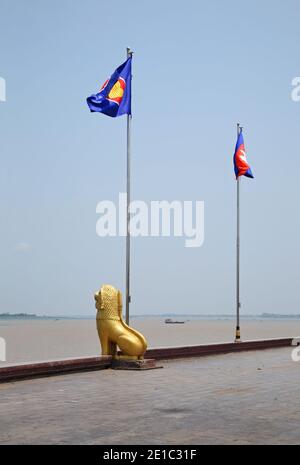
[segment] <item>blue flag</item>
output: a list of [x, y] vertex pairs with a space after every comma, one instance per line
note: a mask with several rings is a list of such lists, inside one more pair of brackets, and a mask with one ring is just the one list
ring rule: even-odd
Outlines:
[[242, 131], [241, 131], [238, 137], [238, 139], [236, 145], [234, 156], [234, 168], [236, 176], [236, 178], [243, 175], [250, 178], [254, 178], [250, 166], [247, 161], [245, 147], [243, 135]]
[[129, 57], [126, 61], [116, 69], [112, 75], [103, 85], [99, 92], [87, 98], [87, 103], [92, 113], [95, 112], [103, 113], [109, 116], [114, 117], [120, 116], [124, 114], [131, 114], [131, 69], [132, 57]]

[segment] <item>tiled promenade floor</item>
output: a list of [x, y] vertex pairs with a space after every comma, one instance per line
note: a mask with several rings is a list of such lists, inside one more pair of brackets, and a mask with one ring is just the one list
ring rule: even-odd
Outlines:
[[215, 444], [269, 444], [300, 443], [300, 363], [291, 361], [291, 349], [286, 348], [255, 352], [250, 352], [167, 362], [163, 361], [164, 369], [144, 372], [103, 371], [54, 377], [0, 385], [0, 444], [7, 444]]

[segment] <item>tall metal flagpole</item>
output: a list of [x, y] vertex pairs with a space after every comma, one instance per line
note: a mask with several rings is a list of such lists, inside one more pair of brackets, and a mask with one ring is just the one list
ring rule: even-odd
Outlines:
[[[236, 331], [235, 342], [241, 342], [240, 331], [240, 310], [241, 306], [240, 299], [240, 181], [241, 177], [239, 176], [237, 179], [237, 230], [236, 253]], [[239, 137], [242, 128], [238, 122], [237, 125], [237, 136]]]
[[[131, 123], [132, 115], [127, 114], [127, 119], [127, 222], [126, 245], [126, 322], [129, 326], [129, 309], [131, 300], [130, 291], [130, 211], [131, 189], [131, 183], [130, 185], [131, 178], [130, 173], [131, 169]], [[127, 47], [127, 58], [131, 57], [133, 53], [129, 47]]]

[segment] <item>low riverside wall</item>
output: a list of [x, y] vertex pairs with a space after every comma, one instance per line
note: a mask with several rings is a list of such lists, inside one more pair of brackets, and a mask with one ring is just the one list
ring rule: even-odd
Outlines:
[[[77, 359], [72, 359], [43, 362], [0, 367], [0, 383], [7, 382], [13, 382], [33, 378], [96, 370], [110, 369], [112, 360], [111, 356], [103, 356], [101, 357], [92, 357]], [[147, 350], [145, 357], [157, 360], [164, 360], [197, 357], [215, 355], [219, 355], [229, 353], [256, 350], [264, 350], [291, 346], [293, 339], [291, 338], [257, 340], [235, 343], [217, 343], [204, 345], [200, 345], [176, 347], [155, 348]]]

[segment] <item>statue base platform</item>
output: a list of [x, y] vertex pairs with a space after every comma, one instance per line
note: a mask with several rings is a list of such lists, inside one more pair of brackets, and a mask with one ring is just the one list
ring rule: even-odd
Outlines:
[[154, 359], [134, 359], [122, 357], [112, 359], [111, 365], [111, 368], [115, 370], [136, 370], [134, 371], [150, 370], [155, 369], [162, 368], [162, 366], [157, 366], [156, 364], [156, 360]]

